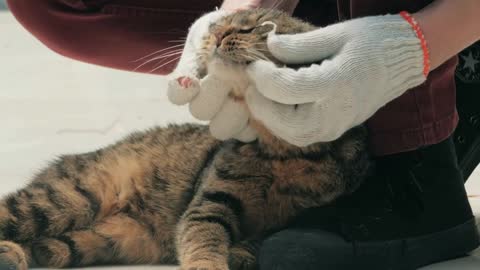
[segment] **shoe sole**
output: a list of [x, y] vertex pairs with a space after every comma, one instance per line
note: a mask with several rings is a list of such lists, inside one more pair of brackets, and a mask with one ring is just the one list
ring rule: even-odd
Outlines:
[[406, 240], [408, 249], [407, 253], [408, 255], [406, 259], [411, 262], [412, 266], [410, 269], [414, 269], [435, 263], [465, 256], [472, 251], [479, 247], [480, 243], [478, 230], [475, 219], [474, 218], [463, 224], [448, 230], [412, 239]]
[[316, 270], [320, 269], [345, 270], [359, 269], [378, 270], [412, 270], [435, 263], [465, 256], [480, 245], [480, 241], [475, 219], [471, 218], [468, 222], [447, 230], [419, 237], [400, 240], [365, 242], [348, 242], [336, 234], [320, 230], [289, 229], [275, 234], [264, 242], [259, 255], [259, 264], [261, 270]]

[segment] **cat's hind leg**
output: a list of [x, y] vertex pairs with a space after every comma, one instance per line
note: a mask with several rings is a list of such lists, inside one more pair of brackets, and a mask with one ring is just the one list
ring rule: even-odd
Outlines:
[[6, 241], [0, 241], [0, 270], [26, 270], [28, 269], [30, 257], [20, 245], [12, 242]]
[[78, 267], [102, 264], [139, 264], [174, 263], [175, 258], [173, 246], [173, 239], [169, 245], [164, 242], [160, 241], [156, 238], [157, 233], [154, 228], [137, 219], [132, 218], [125, 214], [118, 214], [100, 221], [90, 228], [82, 230], [67, 232], [57, 237], [51, 238], [42, 238], [34, 242], [32, 246], [32, 257], [40, 266], [57, 268], [72, 267]]
[[[0, 260], [2, 267], [17, 269], [23, 269], [28, 260], [31, 244], [40, 238], [49, 237], [54, 238], [68, 231], [76, 230], [91, 226], [97, 218], [101, 217], [100, 213], [104, 200], [108, 200], [109, 204], [115, 204], [117, 197], [114, 192], [107, 193], [108, 188], [100, 189], [102, 182], [101, 171], [93, 169], [101, 157], [98, 151], [86, 154], [71, 156], [65, 156], [53, 163], [37, 175], [29, 185], [22, 189], [12, 193], [0, 200], [0, 242], [1, 253]], [[25, 249], [23, 249], [15, 243], [21, 243]]]
[[96, 202], [93, 203], [83, 195], [71, 193], [75, 188], [71, 182], [65, 181], [56, 185], [46, 182], [38, 182], [16, 192], [11, 194], [4, 199], [0, 201], [0, 270], [26, 270], [31, 261], [30, 250], [30, 246], [38, 237], [58, 235], [70, 228], [78, 226], [87, 226], [92, 220], [93, 216], [90, 205], [96, 207]]
[[39, 237], [58, 235], [66, 231], [87, 226], [93, 222], [99, 213], [102, 204], [102, 200], [98, 191], [99, 180], [95, 179], [92, 170], [85, 165], [93, 158], [93, 154], [84, 154], [86, 155], [67, 156], [60, 159], [35, 176], [32, 182], [24, 188], [8, 195], [0, 201], [0, 239], [23, 243], [31, 241]]
[[[0, 270], [26, 270], [31, 261], [30, 250], [29, 246], [34, 239], [42, 234], [55, 234], [55, 231], [61, 232], [74, 224], [73, 222], [75, 217], [82, 216], [81, 212], [86, 210], [81, 210], [74, 213], [61, 213], [62, 207], [56, 206], [52, 200], [55, 196], [60, 204], [62, 197], [60, 194], [55, 194], [53, 187], [45, 183], [41, 184], [39, 183], [11, 194], [4, 199], [0, 201]], [[71, 202], [75, 203], [75, 197], [69, 199]], [[80, 221], [85, 223], [85, 220]]]

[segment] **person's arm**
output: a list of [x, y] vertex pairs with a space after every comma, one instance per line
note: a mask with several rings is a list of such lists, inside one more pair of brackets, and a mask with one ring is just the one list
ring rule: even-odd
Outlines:
[[347, 130], [368, 120], [376, 111], [407, 91], [421, 84], [426, 80], [430, 70], [436, 68], [480, 38], [480, 2], [476, 0], [437, 0], [433, 4], [414, 14], [403, 13], [394, 15], [374, 16], [359, 18], [328, 26], [308, 33], [289, 35], [276, 35], [272, 33], [268, 40], [268, 48], [276, 58], [287, 64], [302, 64], [320, 62], [297, 70], [277, 67], [268, 62], [258, 61], [250, 65], [248, 72], [258, 91], [250, 91], [246, 99], [250, 110], [255, 118], [261, 121], [277, 136], [295, 145], [302, 146], [322, 141], [330, 141], [337, 138]]
[[231, 10], [245, 9], [256, 8], [260, 7], [263, 8], [272, 8], [282, 10], [290, 14], [292, 14], [294, 10], [298, 4], [299, 0], [225, 0], [221, 7], [222, 9]]
[[437, 0], [427, 7], [413, 15], [422, 29], [426, 39], [430, 53], [431, 68], [434, 69], [476, 41], [480, 39], [480, 0]]
[[[115, 1], [93, 0], [86, 1], [74, 0], [7, 0], [10, 11], [25, 28], [50, 49], [64, 56], [84, 62], [117, 69], [165, 75], [171, 72], [175, 66], [176, 49], [180, 49], [181, 45], [177, 40], [185, 38], [185, 32], [194, 21], [204, 13], [215, 8], [221, 1], [215, 0], [196, 0], [180, 1], [176, 0], [142, 1]], [[167, 57], [149, 61], [153, 58], [167, 55]]]

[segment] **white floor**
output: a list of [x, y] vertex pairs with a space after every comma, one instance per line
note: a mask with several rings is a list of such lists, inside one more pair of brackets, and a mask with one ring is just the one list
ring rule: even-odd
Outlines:
[[[19, 188], [27, 182], [31, 174], [43, 166], [56, 155], [63, 153], [89, 151], [111, 142], [134, 130], [167, 123], [193, 121], [185, 108], [170, 105], [166, 99], [164, 80], [158, 76], [145, 75], [116, 71], [80, 63], [58, 56], [44, 47], [19, 26], [10, 14], [0, 12], [0, 196]], [[454, 270], [480, 269], [480, 249], [475, 254], [469, 257], [424, 268], [424, 270]], [[480, 216], [480, 198], [473, 198], [480, 195], [480, 170], [477, 171], [467, 185], [475, 210]], [[149, 267], [113, 267], [110, 269], [171, 269], [167, 267]]]

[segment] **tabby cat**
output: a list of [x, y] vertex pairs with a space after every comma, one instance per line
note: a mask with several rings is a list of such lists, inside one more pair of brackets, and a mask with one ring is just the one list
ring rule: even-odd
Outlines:
[[[194, 124], [174, 125], [135, 133], [116, 143], [94, 152], [63, 156], [39, 173], [28, 186], [4, 198], [0, 204], [0, 269], [25, 269], [33, 265], [58, 268], [84, 266], [98, 264], [163, 264], [180, 263], [183, 270], [239, 270], [256, 269], [255, 252], [266, 233], [281, 229], [306, 208], [321, 206], [355, 189], [368, 172], [370, 163], [366, 147], [366, 131], [361, 127], [352, 129], [334, 142], [317, 144], [301, 148], [290, 145], [272, 135], [258, 122], [251, 122], [260, 135], [254, 143], [243, 143], [233, 140], [222, 142], [211, 137], [208, 127]], [[222, 60], [237, 71], [260, 56], [278, 63], [267, 51], [266, 36], [273, 26], [266, 21], [275, 23], [277, 33], [297, 33], [312, 30], [313, 26], [277, 11], [257, 9], [231, 14], [212, 26], [199, 55], [206, 63]], [[212, 46], [219, 46], [225, 54], [204, 53]], [[257, 56], [250, 54], [246, 48], [255, 49]], [[204, 72], [214, 72], [207, 63]]]

